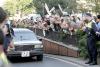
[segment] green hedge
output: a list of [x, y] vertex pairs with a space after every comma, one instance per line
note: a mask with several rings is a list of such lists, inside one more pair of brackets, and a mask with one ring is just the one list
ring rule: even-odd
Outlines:
[[87, 54], [88, 55], [87, 53], [86, 46], [87, 45], [86, 38], [87, 34], [86, 36], [85, 32], [81, 31], [83, 30], [78, 29], [76, 33], [78, 42], [78, 46], [80, 54], [80, 57], [87, 58]]
[[[80, 54], [80, 57], [87, 58], [88, 56], [87, 48], [86, 47], [87, 43], [86, 38], [87, 34], [86, 36], [85, 32], [81, 31], [83, 30], [78, 29], [76, 33], [78, 42], [78, 46]], [[100, 48], [100, 41], [97, 41], [96, 46], [99, 51]]]

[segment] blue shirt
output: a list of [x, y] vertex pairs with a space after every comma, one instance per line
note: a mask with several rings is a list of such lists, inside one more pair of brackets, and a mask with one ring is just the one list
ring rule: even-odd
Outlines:
[[100, 32], [100, 22], [94, 24], [96, 24], [97, 31]]
[[9, 45], [11, 41], [11, 37], [7, 36], [5, 36], [4, 39], [4, 50], [7, 50]]

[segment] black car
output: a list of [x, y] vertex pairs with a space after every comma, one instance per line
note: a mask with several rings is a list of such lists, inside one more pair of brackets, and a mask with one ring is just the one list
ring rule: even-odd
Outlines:
[[43, 59], [43, 47], [42, 43], [37, 37], [34, 32], [28, 29], [24, 28], [16, 28], [12, 29], [14, 30], [14, 35], [13, 39], [14, 47], [13, 49], [9, 48], [7, 52], [7, 56], [10, 57], [32, 57], [36, 56], [37, 58], [37, 60], [42, 61]]

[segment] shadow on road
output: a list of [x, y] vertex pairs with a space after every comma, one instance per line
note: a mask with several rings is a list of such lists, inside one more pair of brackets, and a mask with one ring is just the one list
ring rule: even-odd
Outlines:
[[40, 62], [42, 61], [37, 61], [36, 58], [23, 58], [19, 57], [15, 58], [16, 57], [12, 58], [7, 59], [12, 63], [21, 63], [34, 62]]

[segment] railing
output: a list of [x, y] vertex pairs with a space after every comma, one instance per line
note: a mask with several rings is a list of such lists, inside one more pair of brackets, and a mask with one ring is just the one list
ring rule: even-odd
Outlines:
[[[51, 40], [59, 42], [63, 42], [64, 44], [69, 45], [77, 46], [77, 37], [74, 35], [65, 34], [64, 37], [62, 33], [63, 32], [60, 32], [48, 31], [46, 34], [45, 38], [51, 39]], [[32, 30], [36, 33], [36, 35], [44, 37], [43, 34], [43, 30], [41, 29], [37, 29], [29, 28]]]
[[[76, 35], [72, 35], [66, 34], [65, 37], [60, 36], [62, 35], [61, 32], [48, 31], [48, 34], [47, 32], [45, 38], [43, 35], [43, 30], [41, 29], [37, 29], [29, 28], [32, 30], [39, 36], [43, 37], [43, 39], [44, 49], [45, 53], [55, 54], [59, 55], [63, 55], [75, 57], [79, 57], [79, 52], [78, 47], [77, 49], [78, 43], [77, 36]], [[98, 54], [100, 58], [100, 50], [98, 50]], [[70, 46], [71, 45], [73, 46]]]

